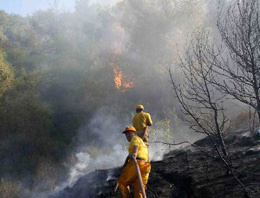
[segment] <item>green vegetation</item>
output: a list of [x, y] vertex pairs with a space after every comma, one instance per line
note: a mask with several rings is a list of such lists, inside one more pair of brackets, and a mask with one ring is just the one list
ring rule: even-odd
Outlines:
[[[192, 32], [192, 28], [203, 23], [204, 12], [196, 13], [197, 6], [201, 6], [203, 1], [198, 0], [191, 4], [156, 0], [150, 2], [145, 0], [129, 1], [122, 2], [113, 7], [107, 7], [99, 5], [89, 5], [88, 0], [80, 0], [76, 2], [74, 12], [61, 13], [56, 10], [38, 11], [31, 16], [24, 17], [13, 15], [0, 11], [0, 152], [0, 171], [3, 187], [15, 185], [20, 189], [16, 182], [9, 181], [12, 177], [19, 181], [24, 178], [29, 178], [27, 182], [29, 188], [36, 188], [38, 182], [46, 180], [48, 184], [46, 188], [52, 189], [58, 180], [58, 175], [55, 170], [63, 171], [66, 167], [62, 164], [71, 154], [77, 142], [77, 134], [80, 129], [89, 123], [95, 113], [103, 107], [108, 107], [109, 114], [115, 117], [123, 129], [128, 122], [137, 103], [142, 103], [151, 114], [154, 120], [160, 120], [154, 133], [158, 133], [155, 137], [163, 139], [167, 136], [168, 140], [172, 138], [171, 129], [178, 123], [174, 121], [175, 110], [167, 107], [172, 104], [169, 86], [167, 68], [174, 58], [173, 52], [176, 48], [176, 42], [188, 41], [187, 36]], [[87, 148], [94, 157], [104, 150], [94, 147], [102, 144], [95, 133], [88, 129], [84, 136]], [[114, 78], [121, 73], [121, 86], [116, 89]], [[190, 14], [182, 18], [185, 23], [176, 20], [184, 11]], [[185, 35], [181, 33], [185, 28]]]

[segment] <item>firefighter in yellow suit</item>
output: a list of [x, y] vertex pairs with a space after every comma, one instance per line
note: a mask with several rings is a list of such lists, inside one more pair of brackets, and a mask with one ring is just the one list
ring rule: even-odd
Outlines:
[[121, 133], [124, 133], [127, 139], [130, 143], [128, 148], [129, 154], [126, 159], [125, 161], [124, 168], [118, 181], [119, 186], [122, 198], [130, 198], [130, 185], [134, 183], [134, 198], [143, 198], [142, 193], [141, 191], [137, 173], [133, 160], [130, 158], [132, 157], [136, 158], [137, 162], [139, 166], [143, 183], [145, 189], [146, 189], [146, 185], [148, 181], [149, 174], [151, 169], [151, 167], [149, 159], [148, 149], [147, 147], [139, 136], [137, 136], [135, 127], [129, 126], [131, 127], [126, 127], [126, 129]]
[[137, 131], [137, 135], [143, 139], [144, 143], [148, 146], [149, 146], [149, 141], [148, 126], [152, 126], [152, 121], [151, 117], [149, 113], [144, 112], [144, 108], [143, 105], [137, 105], [136, 108], [136, 113], [132, 119], [132, 123], [134, 127], [135, 127]]

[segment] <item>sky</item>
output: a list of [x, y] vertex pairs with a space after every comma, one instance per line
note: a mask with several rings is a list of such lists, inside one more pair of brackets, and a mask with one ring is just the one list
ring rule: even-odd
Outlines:
[[[4, 10], [6, 12], [10, 14], [16, 14], [24, 16], [30, 15], [37, 11], [38, 10], [45, 10], [49, 8], [58, 8], [58, 10], [63, 11], [73, 11], [75, 3], [76, 0], [0, 0], [0, 10]], [[113, 4], [120, 0], [89, 0], [90, 4], [94, 3], [107, 4]]]
[[24, 16], [30, 15], [36, 11], [39, 10], [45, 10], [49, 8], [54, 8], [56, 4], [57, 5], [59, 10], [68, 10], [72, 11], [74, 7], [75, 1], [76, 0], [0, 0], [0, 10], [4, 10], [6, 12], [10, 14], [18, 14]]

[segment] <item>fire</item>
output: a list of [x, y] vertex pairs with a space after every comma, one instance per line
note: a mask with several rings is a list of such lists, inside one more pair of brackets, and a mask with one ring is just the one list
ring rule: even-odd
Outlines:
[[123, 87], [121, 91], [123, 92], [121, 93], [125, 93], [128, 89], [133, 88], [133, 82], [124, 82], [123, 85]]
[[122, 85], [122, 76], [123, 78], [122, 71], [120, 70], [118, 71], [115, 65], [113, 64], [115, 63], [111, 63], [109, 64], [113, 67], [114, 75], [114, 80], [115, 86], [117, 89], [121, 89], [120, 88]]
[[122, 70], [117, 68], [117, 67], [112, 61], [110, 64], [113, 69], [114, 73], [114, 78], [115, 88], [120, 89], [123, 93], [126, 92], [127, 89], [133, 88], [133, 82], [129, 81], [127, 81], [127, 76], [123, 74]]
[[116, 88], [120, 89], [119, 88], [121, 87], [122, 83], [122, 73], [120, 70], [118, 73], [116, 69], [114, 69], [114, 76], [115, 74], [114, 80]]
[[132, 88], [133, 88], [133, 82], [125, 82], [123, 85], [124, 88], [129, 88], [127, 89]]
[[133, 82], [132, 82], [128, 80], [128, 76], [124, 75], [123, 74], [122, 69], [117, 65], [116, 65], [115, 61], [119, 55], [120, 56], [122, 53], [122, 47], [125, 34], [125, 30], [124, 29], [121, 25], [117, 24], [116, 26], [115, 24], [115, 33], [120, 37], [116, 39], [118, 40], [112, 43], [113, 51], [113, 55], [112, 62], [110, 62], [110, 65], [113, 69], [114, 74], [114, 78], [115, 88], [120, 89], [123, 93], [127, 91], [127, 89], [129, 89], [133, 87]]

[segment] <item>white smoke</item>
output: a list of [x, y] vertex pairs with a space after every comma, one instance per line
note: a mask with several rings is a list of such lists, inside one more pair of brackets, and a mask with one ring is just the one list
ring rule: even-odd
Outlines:
[[[55, 192], [59, 191], [68, 186], [73, 186], [78, 179], [83, 176], [87, 174], [96, 170], [103, 169], [108, 169], [116, 167], [122, 166], [128, 153], [127, 149], [129, 143], [126, 139], [122, 132], [126, 126], [131, 125], [131, 117], [130, 113], [119, 118], [110, 112], [110, 108], [104, 107], [99, 109], [89, 122], [78, 132], [78, 146], [76, 150], [75, 159], [76, 157], [76, 163], [72, 164], [69, 170], [69, 175], [67, 181], [55, 188]], [[187, 144], [175, 146], [172, 146], [160, 143], [150, 143], [149, 148], [149, 156], [151, 161], [155, 161], [162, 160], [164, 155], [170, 151], [183, 147], [187, 146]], [[89, 145], [89, 137], [94, 137], [96, 144], [94, 145]], [[159, 129], [157, 125], [157, 132], [162, 132], [165, 128]], [[108, 179], [113, 178], [113, 173], [108, 175]], [[150, 134], [152, 142], [154, 140], [153, 134]], [[94, 149], [95, 156], [93, 155], [93, 151], [90, 149]]]
[[[100, 169], [107, 169], [122, 166], [127, 155], [127, 145], [128, 143], [125, 138], [120, 131], [123, 131], [125, 124], [123, 123], [109, 112], [109, 108], [105, 107], [99, 109], [88, 124], [81, 129], [78, 134], [78, 140], [79, 144], [76, 150], [79, 151], [75, 153], [76, 163], [71, 166], [69, 170], [69, 176], [66, 182], [56, 187], [55, 191], [58, 191], [62, 189], [67, 186], [71, 186], [81, 177], [93, 171]], [[89, 145], [89, 141], [87, 141], [89, 137], [93, 137], [98, 142], [94, 145]], [[127, 118], [127, 114], [125, 120], [128, 120], [128, 124], [130, 122], [130, 118], [131, 117]], [[97, 154], [93, 155], [91, 149], [93, 149]]]
[[161, 144], [150, 144], [149, 147], [149, 156], [151, 161], [159, 161], [163, 159], [164, 154], [168, 153], [168, 152], [173, 149], [169, 147], [169, 146]]
[[107, 169], [115, 167], [122, 166], [124, 162], [124, 156], [128, 156], [126, 150], [123, 150], [123, 146], [117, 144], [110, 149], [114, 152], [108, 155], [102, 155], [96, 158], [91, 158], [89, 154], [86, 152], [80, 152], [76, 154], [77, 160], [78, 161], [74, 166], [70, 168], [69, 174], [69, 178], [65, 185], [62, 186], [71, 186], [81, 177], [93, 171], [101, 169]]

